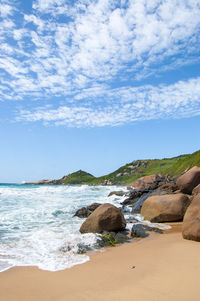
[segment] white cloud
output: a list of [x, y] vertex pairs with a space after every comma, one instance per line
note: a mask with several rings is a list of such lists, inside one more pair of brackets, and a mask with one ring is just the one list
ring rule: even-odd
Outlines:
[[8, 16], [13, 14], [13, 10], [14, 10], [12, 6], [5, 3], [5, 1], [3, 4], [3, 0], [1, 4], [0, 2], [0, 15], [3, 19], [4, 18]]
[[[128, 1], [112, 0], [81, 0], [77, 1], [59, 0], [33, 0], [33, 8], [30, 14], [24, 14], [10, 1], [3, 0], [0, 40], [1, 44], [0, 52], [1, 56], [0, 65], [2, 82], [0, 88], [0, 100], [15, 98], [26, 99], [27, 96], [43, 99], [48, 97], [61, 96], [67, 109], [73, 102], [74, 114], [70, 120], [74, 120], [75, 125], [80, 124], [92, 126], [102, 124], [117, 124], [144, 118], [155, 118], [155, 111], [158, 116], [164, 116], [167, 111], [168, 116], [174, 112], [169, 107], [180, 109], [181, 114], [196, 114], [187, 106], [192, 102], [191, 97], [195, 98], [197, 94], [193, 95], [190, 89], [195, 80], [183, 84], [183, 94], [180, 89], [181, 81], [177, 85], [155, 87], [147, 86], [137, 88], [131, 87], [129, 81], [134, 85], [139, 84], [144, 78], [197, 62], [199, 52], [200, 6], [199, 0], [151, 0], [132, 0]], [[78, 114], [76, 102], [80, 102], [83, 109], [78, 119], [74, 116]], [[58, 119], [57, 123], [70, 123], [67, 118]], [[98, 109], [94, 110], [94, 103], [98, 103]], [[113, 85], [122, 87], [113, 89]], [[168, 103], [168, 98], [175, 100]], [[93, 121], [89, 118], [93, 113]]]
[[[35, 111], [22, 110], [16, 120], [22, 120], [31, 122], [40, 121], [50, 124], [71, 126], [75, 127], [114, 126], [136, 121], [164, 118], [174, 118], [187, 117], [193, 115], [200, 115], [200, 78], [198, 78], [185, 81], [180, 81], [175, 84], [166, 86], [162, 85], [158, 87], [150, 86], [146, 86], [134, 88], [121, 88], [105, 91], [98, 97], [106, 96], [107, 103], [98, 101], [95, 106], [92, 98], [85, 106], [61, 106], [55, 109], [43, 108], [36, 109]], [[85, 93], [82, 97], [86, 97]]]

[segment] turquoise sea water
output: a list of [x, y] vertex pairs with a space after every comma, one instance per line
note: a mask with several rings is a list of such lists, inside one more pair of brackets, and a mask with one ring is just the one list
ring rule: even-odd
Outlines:
[[[4, 184], [0, 184], [0, 272], [14, 266], [37, 266], [42, 269], [54, 271], [64, 269], [89, 260], [88, 255], [77, 255], [77, 245], [81, 243], [95, 248], [97, 235], [93, 234], [88, 234], [80, 235], [79, 230], [83, 220], [77, 217], [73, 217], [75, 211], [81, 207], [88, 205], [94, 202], [104, 203], [109, 202], [119, 206], [122, 199], [115, 196], [107, 198], [110, 191], [122, 189], [121, 188], [112, 186], [107, 187], [95, 186], [55, 186]], [[68, 252], [62, 252], [63, 249], [67, 249], [70, 247]]]

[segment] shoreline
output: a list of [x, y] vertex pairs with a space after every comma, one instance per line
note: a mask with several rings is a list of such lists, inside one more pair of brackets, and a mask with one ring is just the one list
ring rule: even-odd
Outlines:
[[90, 261], [62, 271], [52, 272], [41, 270], [35, 267], [16, 267], [0, 273], [0, 294], [1, 300], [8, 301], [62, 301], [66, 300], [71, 301], [92, 301], [109, 300], [113, 301], [117, 300], [122, 301], [130, 300], [147, 301], [179, 301], [195, 301], [199, 300], [200, 289], [198, 283], [198, 276], [200, 273], [200, 261], [198, 260], [199, 250], [199, 243], [182, 239], [180, 231], [181, 223], [175, 223], [173, 228], [160, 235], [155, 233], [151, 234], [149, 237], [114, 247], [106, 248], [106, 252], [94, 252], [90, 253]]

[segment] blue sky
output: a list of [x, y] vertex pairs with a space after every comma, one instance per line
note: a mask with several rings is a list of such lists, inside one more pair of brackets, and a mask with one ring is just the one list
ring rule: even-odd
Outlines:
[[164, 1], [154, 0], [150, 1], [144, 0], [121, 1], [113, 0], [81, 0], [77, 1], [61, 0], [37, 0], [31, 1], [1, 0], [0, 7], [0, 130], [1, 146], [0, 151], [1, 165], [0, 182], [17, 182], [47, 178], [57, 178], [81, 168], [97, 176], [107, 173], [132, 160], [141, 158], [166, 157], [192, 152], [199, 149], [200, 111], [200, 0], [172, 0]]

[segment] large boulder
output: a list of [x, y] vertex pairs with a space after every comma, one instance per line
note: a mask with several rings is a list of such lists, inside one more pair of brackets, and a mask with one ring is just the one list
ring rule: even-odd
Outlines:
[[81, 234], [82, 233], [101, 233], [105, 231], [119, 231], [125, 229], [126, 225], [126, 221], [125, 221], [124, 217], [119, 209], [113, 205], [107, 203], [100, 206], [85, 220], [80, 229]]
[[161, 175], [156, 174], [152, 174], [152, 175], [142, 177], [131, 183], [129, 186], [133, 187], [138, 190], [140, 190], [148, 188], [153, 189], [157, 188], [159, 183], [164, 180], [166, 179]]
[[196, 186], [192, 191], [192, 195], [194, 196], [198, 194], [200, 194], [200, 184]]
[[199, 184], [200, 184], [200, 167], [194, 166], [194, 167], [190, 169], [178, 178], [176, 182], [180, 190], [184, 193], [191, 194], [193, 189]]
[[141, 210], [141, 214], [146, 220], [150, 220], [152, 222], [168, 222], [179, 221], [183, 219], [186, 210], [190, 203], [190, 201], [189, 197], [181, 193], [177, 194], [161, 195], [158, 195], [152, 196], [146, 199], [143, 205]]
[[192, 202], [188, 208], [184, 217], [182, 229], [182, 232], [183, 238], [190, 240], [200, 241], [200, 194], [198, 194], [193, 198]]

